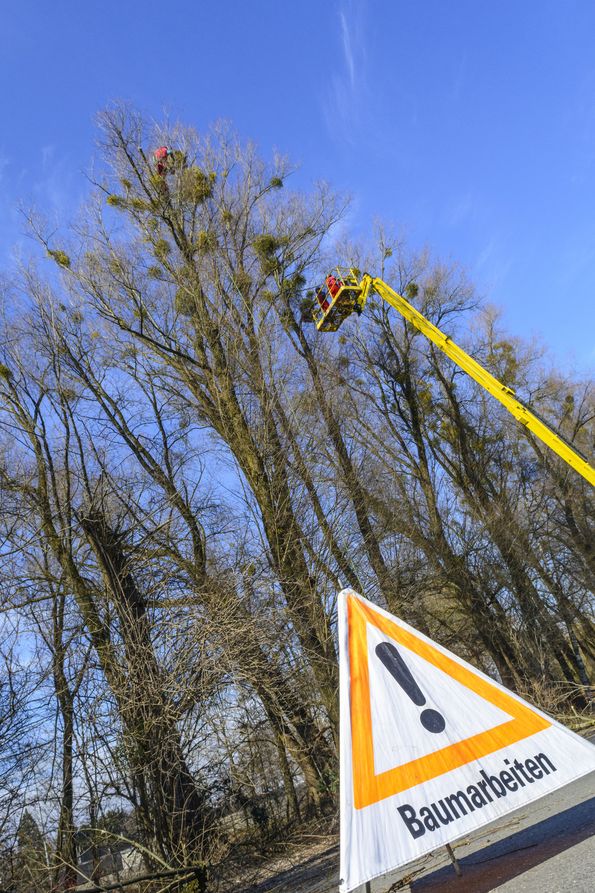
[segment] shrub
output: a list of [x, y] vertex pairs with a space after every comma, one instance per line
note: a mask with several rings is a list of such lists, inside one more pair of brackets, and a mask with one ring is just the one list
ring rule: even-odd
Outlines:
[[140, 211], [148, 211], [152, 209], [152, 204], [140, 198], [136, 197], [133, 197], [128, 200], [128, 207], [135, 210]]
[[269, 275], [275, 272], [279, 268], [279, 263], [275, 253], [281, 246], [280, 240], [271, 234], [261, 234], [254, 239], [253, 244], [254, 249], [259, 259], [262, 270], [265, 275]]
[[174, 303], [175, 309], [180, 315], [187, 316], [192, 316], [196, 307], [194, 295], [186, 288], [178, 288], [175, 295]]
[[106, 203], [111, 206], [122, 209], [126, 208], [127, 202], [125, 198], [116, 194], [111, 194], [106, 198]]
[[152, 173], [150, 177], [150, 182], [156, 192], [162, 196], [168, 193], [168, 189], [167, 183], [164, 177], [156, 173]]
[[419, 287], [415, 282], [411, 282], [406, 285], [404, 297], [411, 302], [416, 298], [419, 292]]
[[154, 245], [154, 254], [156, 258], [160, 260], [164, 260], [169, 254], [171, 250], [171, 245], [167, 240], [163, 239], [158, 239]]
[[208, 175], [203, 172], [199, 167], [193, 166], [183, 170], [181, 177], [181, 196], [183, 200], [193, 204], [199, 204], [203, 202], [212, 195], [216, 175], [212, 173]]
[[271, 234], [262, 234], [254, 238], [253, 245], [254, 249], [257, 254], [262, 257], [268, 257], [280, 247], [280, 243], [278, 239]]
[[68, 255], [64, 251], [48, 249], [48, 255], [60, 266], [68, 269], [71, 265], [71, 261]]
[[244, 271], [238, 271], [235, 275], [235, 283], [237, 288], [243, 296], [247, 295], [252, 285], [252, 280], [250, 276]]
[[209, 252], [213, 250], [217, 247], [217, 240], [215, 234], [204, 230], [199, 233], [196, 243], [196, 247], [199, 252]]

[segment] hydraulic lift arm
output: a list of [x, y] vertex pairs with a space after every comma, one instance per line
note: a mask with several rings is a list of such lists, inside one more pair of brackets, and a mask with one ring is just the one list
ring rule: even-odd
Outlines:
[[[375, 278], [366, 273], [358, 283], [359, 271], [351, 270], [341, 281], [345, 284], [338, 293], [323, 318], [318, 314], [315, 319], [318, 328], [322, 330], [336, 330], [331, 317], [326, 325], [325, 320], [331, 315], [335, 306], [337, 314], [341, 312], [342, 304], [348, 305], [355, 304], [354, 310], [361, 312], [370, 293], [374, 292], [389, 304], [431, 341], [472, 378], [494, 397], [522, 424], [590, 483], [595, 486], [595, 470], [589, 463], [573, 446], [557, 433], [531, 409], [520, 401], [513, 390], [500, 382], [446, 335], [428, 320], [405, 299], [379, 278]], [[338, 325], [348, 313], [342, 313], [341, 317], [337, 316]], [[343, 291], [346, 296], [342, 302]]]

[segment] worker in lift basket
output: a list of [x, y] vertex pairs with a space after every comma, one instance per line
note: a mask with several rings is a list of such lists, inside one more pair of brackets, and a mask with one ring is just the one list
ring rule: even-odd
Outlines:
[[318, 287], [316, 294], [316, 299], [323, 312], [327, 313], [326, 312], [330, 304], [327, 298], [325, 290], [323, 285]]
[[342, 286], [342, 281], [334, 276], [335, 275], [330, 274], [325, 281], [329, 292], [331, 296], [331, 299], [335, 297]]

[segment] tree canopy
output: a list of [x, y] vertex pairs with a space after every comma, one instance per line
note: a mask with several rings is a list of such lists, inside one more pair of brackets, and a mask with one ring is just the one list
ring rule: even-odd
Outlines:
[[[147, 875], [178, 869], [187, 891], [205, 888], [240, 838], [263, 839], [314, 815], [333, 814], [337, 795], [338, 673], [335, 633], [336, 593], [348, 583], [547, 710], [574, 717], [589, 707], [595, 658], [592, 509], [587, 485], [429, 343], [377, 300], [336, 336], [317, 333], [302, 312], [309, 293], [337, 261], [377, 271], [587, 454], [592, 436], [593, 394], [589, 383], [560, 373], [533, 343], [508, 335], [462, 271], [409, 248], [382, 229], [350, 243], [343, 222], [349, 203], [324, 183], [303, 192], [292, 189], [292, 167], [285, 158], [266, 159], [224, 127], [200, 135], [188, 127], [155, 128], [130, 109], [114, 107], [100, 117], [103, 169], [78, 220], [58, 235], [33, 216], [29, 222], [48, 260], [30, 263], [4, 281], [0, 342], [0, 570], [7, 680], [0, 688], [0, 770], [18, 752], [25, 784], [6, 792], [4, 879], [11, 849], [22, 850], [25, 823], [46, 837], [42, 859], [29, 831], [26, 860], [44, 868], [35, 890], [72, 886], [77, 880], [77, 827], [92, 841], [93, 881], [101, 876], [101, 839], [136, 848]], [[33, 768], [20, 732], [32, 710], [41, 732]], [[24, 704], [13, 684], [24, 656], [13, 644], [26, 631], [28, 701]], [[167, 173], [157, 174], [151, 153], [160, 144], [173, 148]], [[18, 893], [32, 889], [30, 873], [14, 871]]]

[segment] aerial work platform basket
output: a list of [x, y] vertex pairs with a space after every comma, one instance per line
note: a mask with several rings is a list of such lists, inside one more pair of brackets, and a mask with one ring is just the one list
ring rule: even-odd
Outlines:
[[312, 314], [317, 330], [324, 332], [333, 332], [337, 330], [345, 319], [354, 312], [359, 314], [363, 308], [363, 303], [362, 299], [363, 291], [359, 281], [359, 272], [352, 268], [348, 269], [338, 267], [327, 276], [327, 277], [316, 293], [312, 309]]
[[348, 269], [338, 268], [326, 277], [324, 284], [318, 288], [304, 318], [313, 320], [319, 332], [335, 332], [352, 312], [361, 313], [369, 296], [375, 294], [399, 312], [403, 317], [499, 402], [529, 431], [589, 482], [595, 486], [595, 470], [574, 444], [570, 442], [526, 403], [521, 400], [511, 388], [501, 382], [453, 341], [409, 302], [381, 279], [353, 268]]

